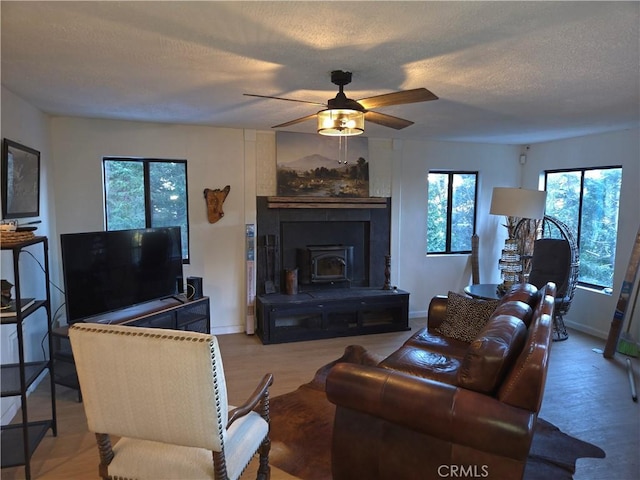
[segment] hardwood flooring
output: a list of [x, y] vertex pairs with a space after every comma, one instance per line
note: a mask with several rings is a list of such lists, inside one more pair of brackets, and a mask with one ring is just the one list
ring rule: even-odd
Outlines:
[[[640, 478], [640, 406], [632, 401], [624, 356], [617, 353], [613, 360], [606, 360], [592, 348], [604, 348], [604, 341], [571, 330], [569, 340], [553, 344], [544, 400], [540, 416], [553, 423], [566, 433], [597, 445], [606, 451], [606, 459], [579, 459], [574, 480], [632, 480]], [[319, 367], [341, 356], [346, 345], [360, 344], [372, 352], [387, 355], [396, 349], [411, 333], [399, 332], [384, 334], [263, 346], [257, 337], [238, 334], [218, 336], [223, 356], [230, 403], [239, 404], [249, 395], [263, 374], [268, 371], [274, 373], [275, 381], [271, 391], [272, 396], [286, 393], [311, 380]], [[97, 479], [98, 456], [93, 434], [87, 432], [82, 404], [77, 402], [77, 392], [57, 386], [58, 436], [54, 437], [49, 433], [39, 446], [32, 459], [32, 478], [46, 480]], [[43, 418], [48, 412], [48, 399], [40, 387], [30, 396], [31, 414]], [[24, 467], [2, 469], [0, 473], [3, 480], [24, 479]], [[294, 477], [272, 467], [272, 480], [288, 480]], [[411, 323], [413, 332], [425, 323], [423, 319], [412, 319]], [[242, 478], [255, 478], [255, 461]], [[632, 361], [638, 380], [638, 358]]]

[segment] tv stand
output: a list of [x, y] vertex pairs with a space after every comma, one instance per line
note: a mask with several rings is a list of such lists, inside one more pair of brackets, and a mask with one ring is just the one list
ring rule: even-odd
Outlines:
[[343, 288], [301, 292], [295, 295], [274, 294], [257, 296], [257, 333], [264, 344], [280, 343], [358, 335], [409, 330], [408, 311], [409, 293], [402, 290], [384, 290], [377, 288]]
[[170, 297], [178, 301], [182, 304], [184, 304], [189, 301], [191, 301], [183, 294], [177, 294], [179, 295], [174, 295]]
[[[178, 299], [177, 295], [107, 313], [85, 318], [81, 321], [87, 323], [114, 324], [142, 327], [193, 331], [205, 333], [210, 333], [210, 307], [209, 296], [194, 300]], [[54, 361], [55, 383], [61, 385], [78, 390], [78, 400], [82, 401], [74, 362], [68, 335], [68, 326], [52, 329], [54, 344]]]

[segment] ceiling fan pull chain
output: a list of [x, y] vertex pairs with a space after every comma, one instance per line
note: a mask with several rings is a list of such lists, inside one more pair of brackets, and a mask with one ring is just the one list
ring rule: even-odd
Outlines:
[[[347, 164], [348, 162], [347, 158], [348, 158], [348, 136], [338, 136], [338, 164]], [[344, 150], [342, 145], [343, 139], [344, 137]]]
[[344, 150], [344, 164], [346, 165], [348, 162], [348, 137], [345, 136], [344, 141], [345, 145]]

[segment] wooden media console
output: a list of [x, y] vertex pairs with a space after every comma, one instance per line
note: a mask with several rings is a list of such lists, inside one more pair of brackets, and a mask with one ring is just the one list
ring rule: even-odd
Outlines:
[[379, 288], [342, 288], [304, 292], [293, 295], [280, 294], [260, 295], [257, 299], [257, 333], [264, 344], [278, 343], [397, 331], [409, 330], [408, 313], [409, 293], [401, 290], [383, 290]]

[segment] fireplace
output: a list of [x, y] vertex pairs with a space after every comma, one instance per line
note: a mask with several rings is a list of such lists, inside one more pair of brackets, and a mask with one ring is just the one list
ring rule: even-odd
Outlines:
[[257, 295], [286, 292], [285, 271], [297, 269], [300, 293], [366, 287], [383, 287], [385, 280], [385, 257], [390, 251], [390, 199], [381, 199], [371, 208], [358, 205], [350, 209], [334, 201], [305, 208], [292, 206], [287, 202], [287, 206], [273, 207], [273, 197], [257, 197], [256, 265]]
[[354, 199], [282, 197], [257, 197], [256, 261], [257, 294], [256, 299], [256, 332], [264, 344], [409, 330], [408, 319], [409, 292], [388, 288], [388, 265], [390, 249], [391, 198]]
[[297, 249], [297, 262], [299, 270], [299, 282], [304, 285], [313, 284], [342, 284], [348, 287], [353, 268], [353, 255], [354, 247], [343, 245], [309, 245], [304, 248]]

